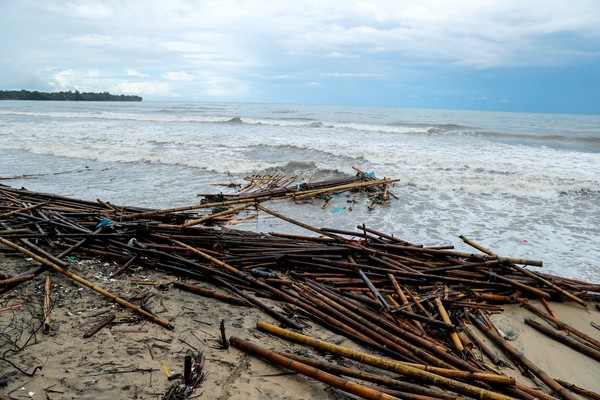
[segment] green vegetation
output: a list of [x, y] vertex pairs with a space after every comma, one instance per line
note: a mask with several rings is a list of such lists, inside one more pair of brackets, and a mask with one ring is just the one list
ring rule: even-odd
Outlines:
[[55, 101], [142, 101], [142, 97], [133, 95], [114, 95], [107, 92], [98, 93], [90, 92], [69, 91], [67, 92], [44, 92], [21, 90], [7, 90], [9, 91], [0, 90], [0, 100], [32, 100]]

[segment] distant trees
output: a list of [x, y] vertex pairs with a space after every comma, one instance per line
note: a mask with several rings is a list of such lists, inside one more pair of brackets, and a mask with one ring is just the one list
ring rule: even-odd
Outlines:
[[106, 91], [101, 93], [72, 91], [64, 92], [44, 92], [21, 90], [0, 90], [0, 100], [31, 100], [54, 101], [143, 101], [142, 97], [133, 95], [113, 95]]

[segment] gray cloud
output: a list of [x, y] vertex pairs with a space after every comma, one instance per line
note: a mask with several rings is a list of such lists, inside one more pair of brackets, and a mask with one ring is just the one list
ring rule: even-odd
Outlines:
[[600, 8], [595, 0], [553, 1], [430, 0], [343, 2], [332, 0], [289, 1], [179, 0], [164, 1], [120, 0], [93, 1], [77, 0], [7, 0], [0, 3], [0, 46], [6, 61], [0, 68], [0, 85], [6, 88], [20, 87], [101, 90], [109, 88], [159, 97], [190, 96], [243, 100], [267, 95], [260, 86], [265, 80], [282, 81], [284, 76], [301, 77], [304, 81], [313, 82], [328, 78], [366, 79], [402, 76], [413, 73], [406, 67], [492, 69], [566, 64], [598, 59], [600, 38]]

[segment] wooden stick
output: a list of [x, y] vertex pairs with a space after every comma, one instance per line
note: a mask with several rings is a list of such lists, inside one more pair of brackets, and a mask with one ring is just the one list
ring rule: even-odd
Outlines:
[[0, 308], [0, 312], [2, 312], [17, 309], [22, 307], [23, 305], [23, 303], [18, 303], [20, 304], [15, 304], [13, 305]]
[[226, 334], [225, 331], [225, 320], [221, 320], [220, 322], [220, 326], [221, 342], [222, 349], [227, 350], [229, 347], [229, 343], [227, 340]]
[[184, 359], [184, 384], [187, 386], [191, 384], [192, 382], [192, 358], [190, 355], [186, 355]]
[[93, 327], [86, 332], [83, 336], [83, 338], [88, 338], [94, 335], [104, 327], [106, 326], [116, 318], [116, 314], [109, 314], [108, 316], [103, 319]]
[[44, 314], [43, 323], [43, 333], [48, 334], [51, 328], [50, 324], [51, 316], [50, 292], [51, 290], [51, 280], [50, 276], [47, 276], [45, 282], [45, 293], [43, 303], [43, 316]]

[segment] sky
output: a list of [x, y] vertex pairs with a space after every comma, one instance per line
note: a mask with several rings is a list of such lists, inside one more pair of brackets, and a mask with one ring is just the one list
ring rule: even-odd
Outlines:
[[252, 102], [357, 105], [557, 113], [600, 114], [600, 2], [596, 0], [391, 0], [356, 1], [348, 0], [104, 0], [0, 0], [0, 90], [22, 89], [44, 91], [86, 91], [141, 95], [146, 100]]

